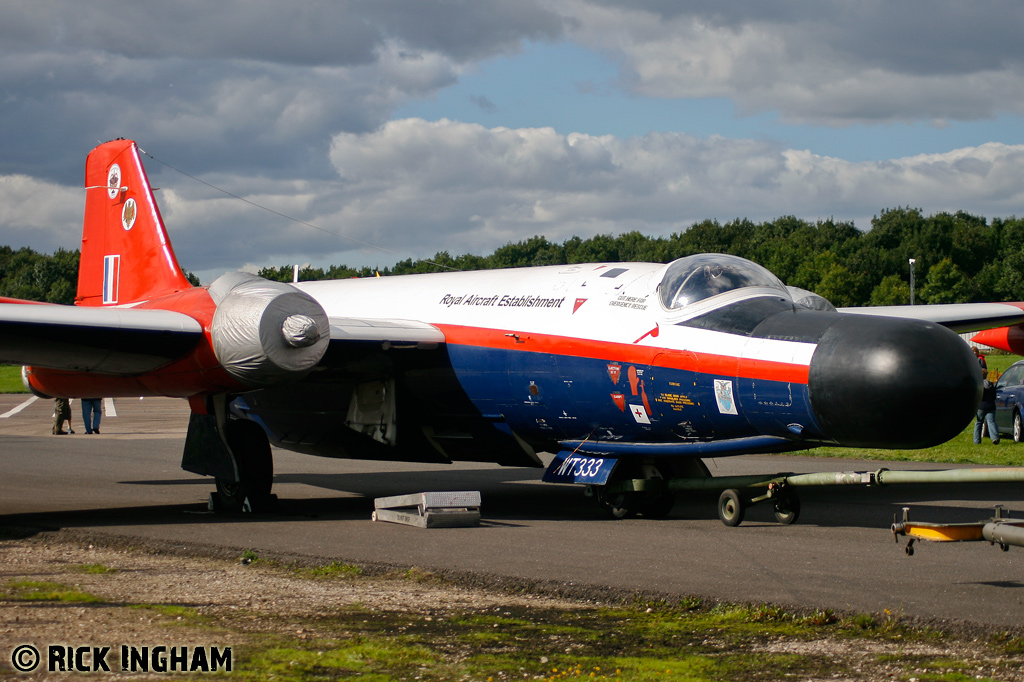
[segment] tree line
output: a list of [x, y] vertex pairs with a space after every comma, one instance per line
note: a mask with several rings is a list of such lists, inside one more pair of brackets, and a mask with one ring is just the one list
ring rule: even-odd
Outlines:
[[[962, 211], [925, 216], [918, 208], [886, 209], [873, 219], [870, 230], [861, 231], [851, 223], [831, 219], [812, 222], [788, 216], [759, 224], [742, 218], [722, 224], [708, 219], [668, 237], [650, 237], [634, 232], [583, 239], [575, 236], [559, 244], [539, 235], [503, 246], [486, 256], [439, 252], [429, 259], [402, 261], [389, 268], [353, 268], [343, 265], [320, 268], [305, 267], [300, 270], [300, 281], [434, 272], [444, 270], [470, 270], [593, 262], [638, 261], [666, 262], [694, 253], [719, 251], [751, 259], [772, 271], [786, 284], [813, 291], [839, 306], [896, 305], [910, 303], [910, 259], [914, 258], [915, 300], [920, 303], [943, 303], [1024, 300], [1024, 220], [1013, 217], [988, 220]], [[0, 295], [65, 303], [73, 301], [79, 253], [59, 250], [51, 256], [0, 246]], [[293, 265], [262, 268], [257, 274], [269, 279], [291, 282]]]
[[[882, 211], [866, 232], [850, 223], [831, 219], [812, 222], [788, 216], [759, 224], [743, 218], [722, 224], [708, 219], [668, 237], [650, 237], [635, 232], [582, 239], [575, 236], [559, 244], [540, 236], [507, 244], [486, 257], [469, 254], [451, 256], [446, 250], [424, 260], [407, 259], [389, 268], [302, 268], [301, 280], [355, 277], [433, 272], [444, 269], [470, 270], [593, 262], [639, 261], [666, 262], [694, 253], [711, 252], [729, 253], [755, 261], [775, 273], [785, 284], [813, 291], [838, 306], [897, 305], [910, 303], [910, 259], [914, 258], [915, 301], [921, 303], [950, 303], [1024, 299], [1024, 218], [996, 218], [991, 221], [962, 211], [924, 216], [919, 209], [901, 207]], [[262, 269], [259, 274], [269, 279], [292, 281], [292, 266]]]
[[[80, 251], [59, 249], [52, 254], [40, 253], [26, 247], [15, 250], [9, 246], [0, 246], [0, 297], [6, 297], [63, 304], [73, 304], [77, 290]], [[190, 282], [197, 286], [201, 283], [192, 272], [182, 271]]]

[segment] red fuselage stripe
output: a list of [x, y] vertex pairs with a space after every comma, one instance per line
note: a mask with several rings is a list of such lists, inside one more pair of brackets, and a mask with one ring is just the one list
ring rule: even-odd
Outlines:
[[803, 384], [808, 384], [809, 369], [807, 365], [705, 353], [698, 354], [671, 349], [525, 332], [507, 332], [499, 330], [456, 325], [435, 324], [445, 335], [447, 343], [484, 348], [543, 353], [561, 356], [579, 357], [647, 365], [656, 364], [660, 367], [733, 377]]

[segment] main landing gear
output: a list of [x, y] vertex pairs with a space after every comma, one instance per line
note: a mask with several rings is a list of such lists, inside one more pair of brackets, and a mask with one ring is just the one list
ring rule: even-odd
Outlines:
[[616, 470], [606, 485], [592, 485], [592, 491], [599, 504], [612, 519], [620, 519], [638, 516], [651, 519], [664, 519], [670, 514], [675, 502], [675, 491], [669, 486], [672, 480], [681, 477], [704, 479], [711, 476], [701, 459], [689, 459], [676, 462], [624, 462]]
[[262, 428], [256, 423], [246, 420], [237, 420], [233, 419], [226, 422], [224, 436], [233, 456], [238, 474], [238, 481], [217, 477], [216, 482], [216, 508], [226, 511], [255, 511], [269, 508], [276, 500], [276, 496], [271, 494], [273, 475], [273, 458], [268, 438]]
[[645, 518], [666, 518], [674, 505], [675, 497], [673, 492], [668, 489], [666, 481], [671, 477], [666, 466], [653, 464], [630, 463], [622, 474], [613, 478], [609, 485], [594, 486], [594, 493], [599, 504], [612, 519], [628, 518], [639, 515]]

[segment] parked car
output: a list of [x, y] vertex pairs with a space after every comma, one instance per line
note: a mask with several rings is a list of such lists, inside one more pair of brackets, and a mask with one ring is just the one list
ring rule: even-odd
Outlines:
[[1000, 435], [1007, 434], [1012, 435], [1014, 442], [1021, 442], [1024, 438], [1024, 359], [1010, 366], [997, 381], [996, 406], [995, 419]]

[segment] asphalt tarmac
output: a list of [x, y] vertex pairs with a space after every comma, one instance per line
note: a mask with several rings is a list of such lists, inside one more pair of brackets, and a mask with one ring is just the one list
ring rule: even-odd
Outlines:
[[[282, 501], [273, 514], [221, 515], [206, 510], [212, 481], [179, 469], [189, 409], [184, 401], [168, 399], [116, 399], [116, 417], [105, 416], [98, 435], [84, 435], [78, 403], [72, 404], [76, 435], [51, 436], [52, 401], [38, 400], [26, 405], [27, 395], [0, 395], [0, 525], [74, 528], [180, 546], [198, 543], [242, 550], [281, 552], [340, 561], [375, 563], [486, 575], [488, 580], [521, 579], [600, 590], [676, 596], [695, 595], [730, 601], [899, 615], [1007, 628], [1024, 628], [1024, 547], [1003, 552], [987, 543], [917, 543], [915, 556], [907, 556], [888, 530], [894, 515], [907, 505], [914, 520], [941, 522], [988, 520], [995, 504], [1007, 505], [1011, 516], [1024, 517], [1024, 486], [996, 484], [801, 489], [802, 515], [791, 527], [775, 523], [769, 506], [751, 508], [742, 526], [728, 529], [716, 518], [713, 495], [680, 498], [668, 520], [608, 520], [581, 488], [540, 483], [542, 471], [481, 464], [431, 465], [322, 459], [275, 450], [275, 492]], [[427, 529], [370, 521], [374, 497], [437, 490], [481, 490], [483, 524], [475, 528]], [[944, 468], [953, 466], [780, 456], [746, 456], [707, 461], [713, 474]], [[1019, 448], [1024, 462], [1024, 446], [1005, 441], [997, 447]]]

